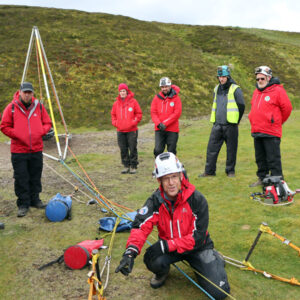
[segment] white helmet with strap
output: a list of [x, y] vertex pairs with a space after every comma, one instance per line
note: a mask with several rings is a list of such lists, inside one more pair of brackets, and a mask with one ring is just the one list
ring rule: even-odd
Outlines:
[[168, 77], [164, 77], [160, 79], [159, 87], [160, 85], [160, 87], [165, 86], [171, 86], [171, 81]]
[[183, 170], [182, 165], [178, 159], [173, 153], [169, 152], [164, 152], [166, 153], [162, 153], [156, 157], [155, 162], [155, 174], [156, 178], [159, 178], [166, 175], [174, 173], [182, 172]]
[[261, 74], [272, 77], [272, 72], [271, 68], [270, 68], [267, 66], [262, 66], [255, 68], [255, 75], [257, 74]]

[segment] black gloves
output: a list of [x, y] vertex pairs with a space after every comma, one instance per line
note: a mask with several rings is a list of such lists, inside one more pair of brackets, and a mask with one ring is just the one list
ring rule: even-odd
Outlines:
[[153, 244], [153, 245], [146, 249], [146, 254], [145, 252], [144, 260], [154, 260], [160, 256], [164, 254], [169, 253], [169, 250], [167, 241], [165, 240], [160, 239], [160, 240]]
[[160, 131], [165, 131], [166, 127], [166, 125], [162, 123], [159, 123], [157, 126], [158, 129], [160, 129]]
[[124, 253], [119, 265], [116, 269], [115, 271], [117, 274], [120, 270], [123, 275], [128, 276], [131, 272], [133, 268], [134, 263], [134, 259], [135, 259], [138, 253], [138, 250], [135, 248], [131, 246], [129, 247], [128, 247]]

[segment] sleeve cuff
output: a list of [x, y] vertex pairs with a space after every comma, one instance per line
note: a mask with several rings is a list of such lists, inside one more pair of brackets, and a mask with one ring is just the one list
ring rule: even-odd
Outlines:
[[173, 240], [169, 240], [167, 241], [169, 252], [172, 252], [176, 250], [177, 248], [175, 242]]

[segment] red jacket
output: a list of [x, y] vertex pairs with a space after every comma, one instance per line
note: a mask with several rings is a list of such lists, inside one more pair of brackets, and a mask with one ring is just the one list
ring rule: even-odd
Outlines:
[[[42, 136], [46, 134], [51, 129], [52, 125], [51, 120], [44, 106], [40, 106], [39, 101], [33, 97], [31, 106], [27, 109], [25, 107], [19, 99], [19, 90], [14, 95], [12, 102], [4, 110], [0, 128], [4, 134], [11, 138], [11, 153], [26, 153], [43, 151], [43, 145]], [[12, 113], [12, 104], [14, 104], [14, 113]]]
[[116, 127], [118, 131], [123, 132], [127, 132], [136, 131], [138, 123], [142, 120], [142, 112], [137, 100], [133, 98], [134, 94], [128, 89], [128, 95], [123, 101], [119, 95], [116, 99], [118, 99], [114, 103], [111, 111], [111, 115], [112, 125]]
[[182, 106], [180, 97], [178, 95], [181, 89], [173, 84], [170, 95], [166, 96], [161, 92], [154, 97], [151, 104], [151, 118], [154, 123], [156, 132], [158, 130], [157, 126], [161, 123], [166, 124], [166, 131], [179, 132], [179, 120], [182, 110]]
[[251, 125], [251, 133], [263, 133], [274, 136], [281, 137], [282, 135], [282, 124], [287, 120], [290, 115], [292, 110], [292, 106], [287, 94], [282, 85], [278, 84], [274, 84], [261, 91], [256, 89], [253, 94], [251, 104], [251, 110], [248, 117], [250, 121]]
[[170, 252], [176, 251], [182, 253], [196, 249], [213, 248], [213, 244], [207, 231], [209, 218], [207, 201], [201, 193], [195, 190], [195, 187], [183, 177], [181, 190], [173, 207], [170, 201], [166, 200], [163, 192], [162, 187], [152, 194], [145, 203], [144, 207], [140, 209], [133, 223], [133, 227], [127, 242], [126, 248], [133, 246], [140, 252], [148, 236], [152, 232], [153, 226], [157, 226], [159, 238], [163, 239], [167, 241]]

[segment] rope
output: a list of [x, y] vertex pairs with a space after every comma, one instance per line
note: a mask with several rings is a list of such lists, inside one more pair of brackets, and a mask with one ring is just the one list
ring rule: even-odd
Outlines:
[[[57, 175], [62, 178], [62, 179], [68, 183], [75, 189], [77, 186], [75, 185], [59, 173], [49, 165], [45, 162], [44, 161], [44, 165], [47, 167]], [[90, 198], [90, 196], [82, 190], [78, 188], [79, 193], [80, 192], [87, 197]], [[82, 201], [73, 196], [72, 198], [74, 198], [77, 202], [84, 203], [86, 203]]]
[[292, 204], [294, 202], [294, 198], [293, 197], [291, 201], [283, 202], [275, 204], [271, 203], [266, 203], [261, 199], [265, 197], [260, 197], [258, 196], [263, 196], [263, 194], [261, 193], [254, 193], [250, 195], [250, 199], [255, 200], [253, 201], [258, 202], [263, 205], [268, 206], [274, 206], [276, 207], [288, 205]]
[[100, 192], [85, 170], [74, 153], [68, 145], [68, 149], [71, 153], [74, 158], [81, 169], [92, 185], [94, 189], [100, 196], [103, 200], [105, 202], [108, 204], [108, 203], [112, 203], [111, 204], [124, 209], [132, 212], [133, 210], [129, 208], [112, 201], [108, 199], [103, 195]]
[[190, 268], [194, 270], [193, 271], [199, 275], [208, 282], [223, 293], [227, 295], [229, 298], [234, 299], [236, 299], [228, 293], [222, 289], [217, 285], [209, 279], [202, 274], [196, 269], [189, 265], [186, 261], [182, 261], [182, 263], [186, 265], [192, 267]]
[[117, 218], [113, 231], [111, 234], [110, 244], [109, 244], [107, 256], [105, 257], [105, 261], [102, 269], [100, 275], [101, 273], [101, 278], [103, 274], [105, 269], [107, 269], [106, 272], [106, 278], [105, 283], [103, 289], [105, 290], [107, 287], [109, 279], [110, 270], [110, 266], [112, 250], [113, 245], [115, 237], [117, 227], [119, 224], [121, 220], [120, 218]]

